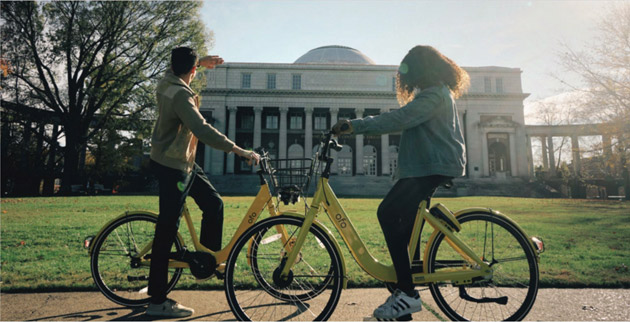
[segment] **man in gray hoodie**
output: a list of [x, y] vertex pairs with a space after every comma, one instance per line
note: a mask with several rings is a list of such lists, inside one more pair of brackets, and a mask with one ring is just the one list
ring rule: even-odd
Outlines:
[[220, 195], [212, 185], [202, 169], [194, 162], [198, 141], [227, 153], [232, 152], [258, 165], [259, 157], [256, 153], [242, 149], [208, 123], [199, 112], [199, 96], [189, 87], [199, 66], [213, 68], [224, 61], [218, 56], [209, 56], [199, 59], [194, 50], [186, 47], [172, 49], [171, 58], [171, 67], [157, 86], [156, 96], [159, 115], [152, 135], [151, 160], [151, 167], [159, 182], [159, 213], [152, 250], [152, 255], [149, 279], [149, 294], [151, 298], [146, 314], [151, 316], [170, 317], [185, 317], [193, 314], [193, 310], [167, 298], [168, 266], [170, 252], [178, 230], [179, 221], [186, 197], [191, 195], [203, 213], [200, 241], [203, 245], [212, 250], [221, 250], [223, 222], [223, 202]]

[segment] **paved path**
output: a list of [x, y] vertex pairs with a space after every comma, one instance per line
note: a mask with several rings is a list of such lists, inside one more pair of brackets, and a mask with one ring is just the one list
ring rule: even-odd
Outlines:
[[[0, 294], [0, 321], [47, 320], [84, 321], [91, 320], [150, 320], [144, 314], [143, 310], [133, 310], [116, 305], [97, 292], [70, 292], [60, 293]], [[528, 321], [630, 321], [630, 289], [541, 289], [534, 307], [527, 317]], [[218, 321], [234, 319], [227, 304], [223, 291], [174, 291], [171, 297], [196, 310], [194, 315], [183, 320], [205, 320]], [[339, 305], [330, 320], [337, 321], [357, 321], [371, 315], [372, 310], [383, 302], [388, 295], [385, 289], [349, 289], [343, 291]], [[434, 321], [442, 318], [427, 310], [412, 315], [415, 321]], [[441, 313], [432, 299], [429, 290], [421, 291], [422, 298], [437, 314]]]

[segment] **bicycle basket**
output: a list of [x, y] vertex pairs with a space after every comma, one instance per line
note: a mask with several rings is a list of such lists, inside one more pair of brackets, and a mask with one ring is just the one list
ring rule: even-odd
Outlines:
[[274, 188], [274, 194], [280, 198], [285, 204], [296, 202], [307, 193], [313, 172], [313, 160], [306, 158], [299, 158], [295, 159], [275, 159], [270, 161], [272, 169], [274, 169], [272, 177], [272, 184]]

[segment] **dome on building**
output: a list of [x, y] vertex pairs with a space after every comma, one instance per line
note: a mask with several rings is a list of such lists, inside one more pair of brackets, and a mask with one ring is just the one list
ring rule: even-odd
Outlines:
[[303, 55], [294, 62], [296, 64], [332, 64], [339, 65], [337, 64], [360, 65], [374, 65], [375, 63], [368, 57], [359, 51], [353, 48], [342, 46], [338, 46], [324, 46], [313, 49]]

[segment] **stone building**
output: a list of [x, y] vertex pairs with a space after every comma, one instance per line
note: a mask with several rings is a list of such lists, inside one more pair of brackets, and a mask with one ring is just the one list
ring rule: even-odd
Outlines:
[[[201, 113], [219, 130], [243, 147], [249, 148], [263, 146], [276, 158], [310, 158], [316, 149], [321, 135], [340, 119], [350, 119], [374, 115], [398, 108], [395, 92], [395, 77], [398, 66], [379, 65], [356, 49], [342, 46], [327, 46], [312, 49], [292, 63], [226, 63], [206, 72], [207, 86], [202, 93]], [[523, 101], [529, 94], [523, 93], [521, 83], [521, 70], [517, 68], [495, 67], [464, 67], [471, 77], [471, 85], [467, 93], [457, 100], [458, 108], [467, 146], [467, 172], [465, 180], [492, 178], [529, 177], [530, 166], [524, 120]], [[355, 135], [340, 137], [344, 149], [337, 153], [332, 173], [344, 177], [345, 186], [339, 186], [342, 191], [358, 184], [380, 182], [385, 192], [389, 187], [390, 177], [396, 167], [400, 134], [386, 134], [377, 136]], [[196, 161], [212, 176], [229, 176], [231, 181], [252, 177], [253, 169], [231, 155], [200, 145]], [[213, 182], [227, 181], [218, 179]]]

